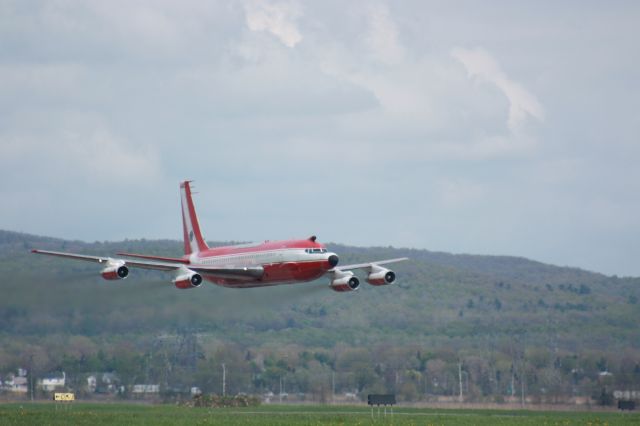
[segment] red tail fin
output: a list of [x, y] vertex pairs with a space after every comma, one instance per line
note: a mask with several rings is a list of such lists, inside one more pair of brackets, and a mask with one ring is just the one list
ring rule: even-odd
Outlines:
[[191, 181], [185, 181], [180, 184], [183, 226], [184, 248], [186, 256], [187, 255], [207, 250], [209, 248], [202, 236], [198, 220], [193, 203], [190, 185]]

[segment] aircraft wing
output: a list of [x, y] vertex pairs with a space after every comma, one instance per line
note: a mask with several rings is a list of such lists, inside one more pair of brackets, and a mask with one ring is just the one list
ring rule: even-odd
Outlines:
[[107, 262], [110, 259], [107, 257], [93, 256], [62, 252], [43, 250], [34, 249], [30, 252], [37, 254], [41, 254], [61, 257], [70, 258], [77, 260], [89, 261], [99, 263]]
[[179, 269], [181, 265], [176, 263], [139, 261], [131, 261], [119, 259], [115, 259], [110, 257], [96, 256], [86, 255], [71, 253], [34, 249], [31, 253], [54, 256], [78, 260], [93, 262], [102, 264], [105, 263], [122, 261], [128, 266], [165, 271], [171, 271]]
[[182, 262], [164, 262], [140, 260], [116, 259], [110, 257], [94, 256], [71, 253], [33, 249], [32, 253], [54, 256], [97, 263], [122, 262], [125, 266], [144, 269], [157, 270], [169, 272], [186, 269], [208, 276], [227, 279], [234, 278], [236, 279], [249, 278], [253, 279], [262, 277], [264, 270], [262, 267], [226, 267], [203, 265], [186, 265]]
[[407, 256], [402, 258], [398, 258], [385, 260], [376, 261], [365, 263], [358, 264], [344, 265], [337, 266], [327, 272], [332, 272], [348, 270], [359, 269], [372, 269], [373, 266], [394, 263], [403, 261], [408, 260]]

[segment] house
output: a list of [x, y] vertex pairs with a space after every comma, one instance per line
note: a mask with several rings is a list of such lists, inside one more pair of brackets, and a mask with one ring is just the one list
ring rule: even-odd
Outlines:
[[20, 368], [17, 370], [18, 374], [17, 376], [12, 373], [8, 376], [4, 382], [0, 381], [0, 388], [7, 391], [17, 393], [28, 393], [28, 385], [27, 370]]
[[91, 375], [87, 377], [87, 390], [90, 392], [95, 392], [97, 387], [97, 379], [95, 375]]
[[12, 373], [4, 382], [2, 389], [10, 392], [19, 393], [28, 393], [28, 382], [26, 377], [18, 376], [14, 376]]
[[157, 384], [135, 384], [132, 388], [132, 393], [135, 394], [158, 394], [160, 391], [160, 386]]
[[118, 385], [120, 380], [117, 374], [113, 372], [95, 372], [87, 376], [87, 390], [90, 392], [104, 394], [111, 394], [120, 391], [120, 387]]
[[51, 373], [47, 375], [43, 378], [38, 381], [38, 384], [41, 389], [45, 391], [54, 391], [61, 388], [64, 388], [66, 383], [66, 375], [64, 371], [60, 373]]
[[115, 385], [119, 380], [119, 379], [116, 373], [112, 372], [106, 372], [102, 374], [102, 382], [107, 385]]
[[11, 391], [17, 393], [27, 393], [28, 389], [28, 384], [27, 377], [23, 376], [18, 376], [13, 378], [13, 385]]

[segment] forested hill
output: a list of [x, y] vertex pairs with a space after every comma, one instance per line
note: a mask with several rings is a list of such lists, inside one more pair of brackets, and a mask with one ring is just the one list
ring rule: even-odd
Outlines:
[[330, 244], [329, 248], [340, 254], [342, 264], [405, 256], [411, 260], [396, 265], [398, 284], [375, 288], [363, 282], [359, 291], [347, 294], [333, 292], [327, 287], [328, 279], [311, 283], [262, 289], [235, 290], [207, 284], [193, 290], [178, 290], [172, 286], [170, 274], [136, 270], [125, 281], [109, 282], [100, 279], [96, 264], [33, 255], [28, 252], [35, 248], [105, 255], [123, 251], [172, 256], [181, 256], [182, 242], [166, 240], [132, 240], [88, 243], [62, 240], [0, 230], [0, 329], [5, 335], [24, 336], [65, 333], [93, 336], [101, 335], [170, 333], [183, 327], [244, 346], [261, 345], [267, 342], [293, 343], [311, 347], [333, 347], [337, 344], [362, 345], [390, 342], [430, 345], [448, 344], [458, 348], [506, 344], [515, 337], [536, 345], [569, 350], [614, 350], [640, 346], [640, 333], [637, 323], [640, 318], [640, 279], [611, 277], [574, 268], [558, 267], [516, 257], [457, 255], [419, 250], [387, 248], [364, 248]]

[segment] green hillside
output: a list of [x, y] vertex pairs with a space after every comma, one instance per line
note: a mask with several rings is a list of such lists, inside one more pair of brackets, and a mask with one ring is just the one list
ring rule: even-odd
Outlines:
[[[89, 355], [135, 338], [140, 345], [160, 336], [177, 335], [187, 330], [197, 336], [204, 360], [228, 347], [241, 354], [259, 353], [261, 372], [266, 369], [263, 359], [289, 348], [299, 369], [305, 364], [304, 357], [338, 371], [341, 356], [352, 351], [354, 359], [364, 352], [372, 370], [378, 364], [390, 365], [390, 359], [376, 361], [370, 350], [393, 353], [390, 358], [412, 358], [402, 364], [403, 374], [410, 369], [424, 376], [429, 361], [443, 360], [442, 370], [455, 379], [457, 361], [474, 357], [493, 365], [488, 382], [499, 382], [518, 368], [561, 369], [569, 381], [577, 370], [593, 383], [599, 371], [630, 371], [629, 381], [640, 380], [640, 302], [640, 279], [611, 277], [574, 268], [558, 267], [516, 257], [460, 255], [397, 248], [361, 248], [330, 244], [330, 249], [340, 254], [342, 264], [405, 256], [411, 260], [396, 265], [398, 284], [374, 288], [363, 282], [359, 291], [344, 294], [330, 291], [327, 279], [305, 284], [242, 290], [224, 288], [207, 284], [192, 290], [174, 289], [169, 274], [136, 270], [124, 281], [110, 282], [100, 279], [97, 265], [30, 254], [32, 248], [107, 255], [122, 251], [174, 256], [181, 255], [181, 242], [136, 240], [87, 243], [0, 231], [0, 326], [1, 334], [0, 367], [14, 365], [28, 347], [76, 357], [78, 349], [67, 350], [80, 336], [87, 341]], [[493, 385], [483, 391], [478, 383], [477, 395], [505, 394]], [[377, 383], [373, 379], [357, 386], [362, 389]], [[61, 363], [59, 359], [49, 359], [48, 369]], [[390, 380], [378, 370], [381, 383]], [[455, 393], [455, 385], [450, 383], [446, 392]], [[579, 369], [575, 368], [578, 359], [585, 359]], [[527, 360], [529, 367], [517, 366]], [[478, 381], [482, 372], [473, 373]], [[331, 359], [323, 361], [323, 352]], [[147, 347], [137, 350], [147, 354]]]

